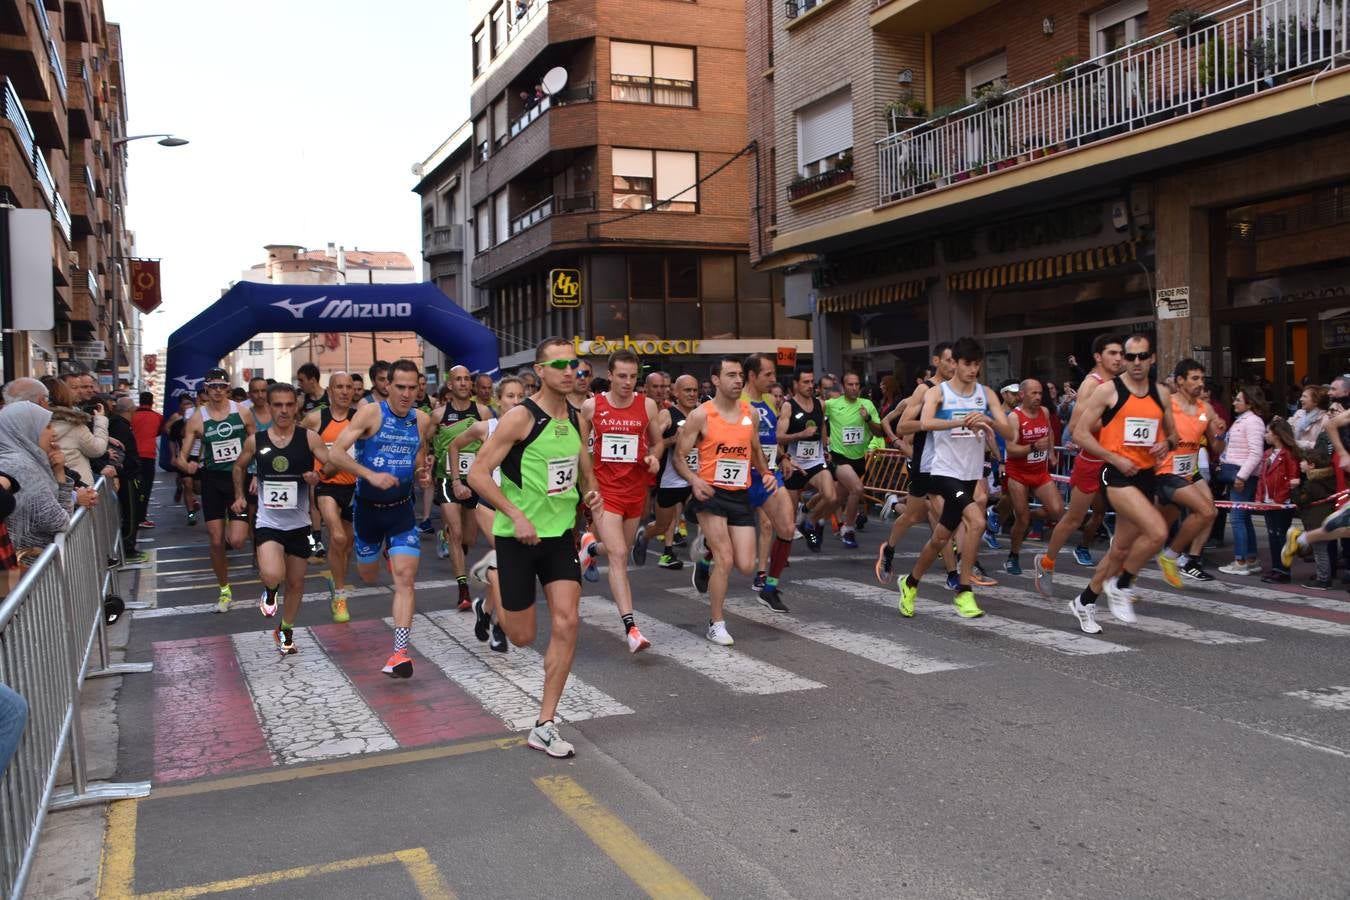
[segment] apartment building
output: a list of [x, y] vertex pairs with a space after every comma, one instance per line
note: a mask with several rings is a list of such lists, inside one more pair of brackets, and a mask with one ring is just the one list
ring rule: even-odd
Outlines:
[[1024, 0], [781, 0], [748, 8], [750, 75], [774, 112], [752, 120], [752, 134], [773, 155], [772, 183], [760, 187], [774, 199], [755, 221], [764, 236], [750, 246], [758, 268], [784, 272], [787, 313], [816, 321], [816, 348], [826, 367], [847, 366], [912, 381], [934, 342], [970, 332], [985, 340], [990, 381], [1030, 374], [1064, 380], [1069, 354], [1086, 361], [1092, 336], [1108, 329], [1156, 333], [1162, 365], [1196, 356], [1226, 384], [1263, 382], [1282, 399], [1306, 379], [1325, 381], [1350, 367], [1350, 60], [1347, 4], [1301, 0], [1184, 6], [1174, 0], [1124, 0], [1115, 3]]
[[470, 302], [500, 337], [503, 366], [530, 361], [535, 344], [549, 334], [571, 337], [580, 353], [602, 355], [614, 345], [635, 347], [652, 367], [703, 373], [709, 356], [787, 346], [809, 353], [808, 324], [787, 319], [773, 278], [749, 264], [748, 186], [757, 158], [746, 137], [745, 3], [734, 0], [470, 0], [472, 58], [471, 143], [466, 240], [472, 248], [471, 284], [485, 295]]
[[[132, 240], [120, 210], [126, 199], [124, 135], [127, 111], [119, 27], [105, 20], [102, 0], [0, 0], [0, 87], [4, 93], [0, 143], [0, 202], [17, 208], [45, 210], [51, 214], [51, 301], [55, 309], [55, 329], [15, 334], [12, 358], [5, 367], [15, 374], [45, 374], [66, 363], [94, 368], [99, 361], [86, 352], [98, 340], [108, 349], [116, 333], [122, 362], [134, 358], [135, 313], [129, 302], [125, 270], [120, 261], [131, 255]], [[114, 328], [112, 308], [116, 296], [119, 316]]]

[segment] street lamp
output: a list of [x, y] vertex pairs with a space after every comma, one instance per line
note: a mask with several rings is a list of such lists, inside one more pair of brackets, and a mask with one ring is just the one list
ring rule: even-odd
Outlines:
[[[169, 133], [153, 133], [114, 138], [111, 142], [114, 153], [113, 199], [111, 215], [112, 222], [114, 274], [116, 282], [113, 287], [111, 305], [112, 320], [111, 325], [111, 369], [114, 394], [117, 389], [119, 370], [119, 348], [120, 316], [119, 301], [120, 283], [119, 264], [122, 259], [118, 213], [120, 198], [118, 187], [121, 174], [115, 150], [132, 141], [156, 138], [159, 145], [167, 147], [178, 147], [188, 144], [188, 140]], [[135, 386], [135, 360], [129, 364], [130, 382]]]

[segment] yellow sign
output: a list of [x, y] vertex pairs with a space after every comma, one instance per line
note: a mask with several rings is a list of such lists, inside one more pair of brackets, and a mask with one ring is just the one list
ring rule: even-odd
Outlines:
[[631, 339], [629, 335], [624, 335], [623, 340], [607, 340], [599, 336], [585, 342], [580, 336], [574, 336], [573, 343], [577, 356], [598, 355], [607, 355], [621, 349], [627, 349], [644, 356], [697, 354], [700, 340]]
[[577, 269], [550, 269], [551, 305], [555, 308], [579, 308], [581, 304], [581, 272]]

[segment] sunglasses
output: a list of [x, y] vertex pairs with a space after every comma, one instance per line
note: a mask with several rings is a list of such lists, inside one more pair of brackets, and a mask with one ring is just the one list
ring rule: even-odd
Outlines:
[[561, 371], [569, 368], [576, 369], [580, 366], [580, 361], [574, 358], [572, 359], [557, 359], [539, 363], [539, 365], [555, 369]]
[[208, 389], [223, 389], [229, 386], [227, 382], [212, 382], [204, 384], [204, 387]]
[[590, 370], [578, 369], [577, 373], [576, 373], [578, 377], [590, 377], [592, 373]]
[[1152, 352], [1141, 352], [1139, 353], [1123, 353], [1123, 359], [1128, 362], [1145, 361], [1152, 357]]

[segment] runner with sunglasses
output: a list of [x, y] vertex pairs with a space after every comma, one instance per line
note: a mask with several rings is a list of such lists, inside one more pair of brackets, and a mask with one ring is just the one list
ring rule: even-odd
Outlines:
[[475, 424], [491, 418], [491, 411], [474, 400], [472, 375], [466, 367], [457, 364], [447, 373], [450, 392], [445, 404], [431, 412], [431, 419], [436, 425], [433, 447], [436, 475], [433, 504], [439, 507], [450, 561], [457, 582], [459, 610], [470, 610], [471, 600], [467, 577], [465, 559], [467, 548], [476, 543], [477, 527], [474, 512], [478, 499], [468, 486], [466, 477], [479, 445], [475, 442], [464, 446], [457, 455], [458, 468], [450, 468], [449, 444], [459, 435]]

